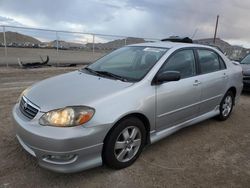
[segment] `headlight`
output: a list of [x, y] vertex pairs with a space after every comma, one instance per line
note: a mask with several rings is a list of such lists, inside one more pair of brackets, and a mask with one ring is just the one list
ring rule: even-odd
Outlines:
[[89, 121], [93, 116], [95, 111], [92, 108], [83, 106], [74, 106], [72, 107], [66, 107], [62, 109], [53, 110], [46, 113], [40, 118], [39, 123], [42, 125], [54, 126], [61, 127], [68, 127], [81, 125]]

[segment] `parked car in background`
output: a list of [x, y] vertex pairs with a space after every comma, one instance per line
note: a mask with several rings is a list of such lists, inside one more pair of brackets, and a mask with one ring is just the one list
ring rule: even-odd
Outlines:
[[242, 67], [243, 71], [243, 90], [248, 91], [250, 91], [250, 54], [247, 55], [247, 56], [242, 59], [240, 63]]
[[190, 44], [170, 42], [156, 42], [131, 45], [116, 50], [86, 67], [76, 71], [50, 78], [35, 84], [22, 93], [18, 102], [13, 109], [13, 116], [15, 121], [16, 137], [24, 149], [32, 155], [36, 157], [40, 166], [58, 172], [75, 172], [105, 164], [113, 168], [120, 169], [131, 165], [139, 156], [146, 145], [153, 143], [183, 128], [215, 116], [220, 120], [225, 120], [229, 117], [236, 102], [239, 98], [242, 88], [242, 67], [234, 64], [218, 50], [212, 47], [195, 44]]

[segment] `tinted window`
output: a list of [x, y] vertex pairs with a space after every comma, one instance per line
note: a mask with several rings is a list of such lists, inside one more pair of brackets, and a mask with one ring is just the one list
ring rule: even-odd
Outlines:
[[201, 71], [201, 73], [207, 73], [216, 71], [220, 70], [220, 64], [218, 56], [215, 52], [208, 50], [197, 50], [199, 58], [200, 65]]
[[162, 71], [176, 71], [180, 72], [181, 76], [181, 78], [185, 78], [193, 76], [196, 74], [195, 67], [195, 60], [193, 50], [183, 50], [174, 54], [164, 65], [161, 70]]
[[250, 55], [248, 55], [239, 63], [244, 64], [250, 64]]

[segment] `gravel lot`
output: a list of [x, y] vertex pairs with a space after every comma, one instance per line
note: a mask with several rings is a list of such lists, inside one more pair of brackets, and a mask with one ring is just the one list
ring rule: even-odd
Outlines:
[[37, 62], [41, 62], [40, 55], [45, 61], [47, 54], [49, 57], [49, 63], [47, 64], [59, 64], [57, 65], [68, 63], [84, 64], [92, 62], [98, 59], [106, 54], [108, 52], [100, 52], [96, 51], [93, 53], [92, 51], [74, 50], [59, 50], [57, 54], [56, 49], [51, 49], [29, 48], [14, 48], [8, 47], [7, 50], [7, 54], [9, 55], [5, 56], [5, 52], [3, 47], [0, 47], [0, 68], [1, 66], [5, 66], [8, 64], [9, 66], [18, 65], [18, 57], [22, 62], [26, 63]]
[[239, 104], [235, 107], [231, 117], [226, 122], [219, 122], [213, 119], [208, 120], [198, 124], [184, 129], [166, 138], [161, 141], [146, 148], [139, 159], [130, 167], [119, 171], [110, 169], [104, 166], [74, 174], [60, 174], [48, 171], [39, 167], [36, 162], [36, 159], [32, 157], [23, 150], [16, 140], [11, 117], [11, 110], [22, 90], [33, 83], [48, 77], [73, 70], [73, 68], [48, 68], [24, 70], [11, 68], [0, 68], [0, 172], [0, 188], [11, 187], [120, 187], [197, 187], [240, 187], [247, 188], [250, 184], [250, 93], [243, 93], [240, 100]]

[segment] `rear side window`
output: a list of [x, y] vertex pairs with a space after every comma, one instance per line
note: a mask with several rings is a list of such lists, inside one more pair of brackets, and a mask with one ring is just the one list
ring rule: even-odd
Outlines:
[[210, 50], [205, 50], [201, 49], [203, 50], [197, 50], [199, 59], [200, 67], [202, 75], [203, 74], [218, 71], [222, 69], [226, 69], [225, 64], [221, 58], [214, 52]]
[[193, 76], [196, 74], [195, 63], [195, 59], [193, 51], [188, 49], [189, 50], [184, 50], [177, 52], [172, 56], [168, 60], [163, 66], [161, 70], [161, 72], [166, 71], [176, 71], [180, 72], [181, 76], [181, 78], [185, 78]]

